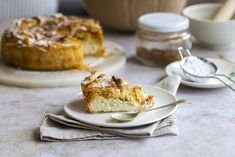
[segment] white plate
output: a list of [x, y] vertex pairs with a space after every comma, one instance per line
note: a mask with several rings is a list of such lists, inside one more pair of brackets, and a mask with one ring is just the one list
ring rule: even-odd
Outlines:
[[[167, 66], [165, 70], [168, 75], [178, 74], [179, 75], [183, 78], [182, 79], [181, 83], [187, 86], [195, 87], [200, 88], [217, 88], [226, 87], [224, 84], [219, 81], [215, 79], [210, 79], [206, 82], [205, 83], [193, 82], [189, 80], [188, 80], [186, 76], [185, 77], [182, 70], [180, 67], [179, 60], [168, 65]], [[217, 73], [220, 74], [224, 74], [228, 76], [230, 76], [232, 75], [230, 74], [235, 72], [235, 65], [233, 62], [226, 60], [211, 58], [207, 58], [208, 60], [212, 62], [216, 65], [218, 69]], [[228, 84], [232, 85], [231, 81], [230, 81], [223, 77], [219, 77], [223, 80]], [[235, 77], [230, 77], [233, 79], [235, 79]]]
[[[141, 113], [137, 118], [132, 121], [126, 122], [120, 122], [120, 123], [113, 121], [110, 117], [111, 113], [98, 113], [92, 114], [87, 112], [85, 106], [82, 99], [82, 95], [80, 93], [77, 98], [72, 101], [64, 106], [64, 111], [65, 109], [66, 114], [75, 119], [80, 121], [94, 125], [106, 127], [120, 128], [133, 127], [140, 126], [152, 123], [160, 120], [170, 115], [175, 111], [177, 107], [169, 107], [158, 110]], [[154, 97], [154, 101], [157, 106], [159, 106], [167, 104], [177, 100], [175, 96], [174, 96], [169, 92], [163, 89], [157, 87], [149, 86], [143, 86], [143, 88], [147, 94], [153, 95]]]
[[[71, 70], [49, 71], [33, 71], [22, 69], [17, 68], [13, 66], [10, 66], [0, 62], [0, 83], [16, 86], [27, 87], [59, 87], [68, 86], [79, 85], [85, 77], [89, 75], [88, 71]], [[125, 64], [126, 58], [125, 53], [122, 47], [115, 43], [109, 41], [105, 41], [104, 44], [106, 54], [113, 53], [109, 57], [103, 58], [89, 57], [85, 57], [84, 62], [97, 70], [98, 73], [104, 73], [111, 74], [121, 68]]]

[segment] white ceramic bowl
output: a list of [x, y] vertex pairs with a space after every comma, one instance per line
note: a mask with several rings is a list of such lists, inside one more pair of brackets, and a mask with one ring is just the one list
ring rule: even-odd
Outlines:
[[84, 0], [86, 7], [87, 10], [91, 16], [97, 19], [101, 22], [101, 24], [109, 28], [117, 30], [126, 31], [132, 31], [136, 30], [137, 26], [137, 21], [138, 17], [144, 14], [150, 13], [153, 12], [173, 12], [178, 13], [182, 11], [188, 0], [174, 0], [174, 4], [171, 0]]
[[200, 42], [207, 47], [219, 49], [231, 47], [234, 44], [235, 40], [235, 20], [233, 19], [229, 21], [223, 22], [215, 22], [211, 20], [213, 16], [219, 8], [222, 5], [219, 3], [204, 3], [206, 4], [201, 4], [193, 5], [188, 7], [183, 10], [183, 15], [189, 18], [190, 20], [190, 30], [194, 37]]

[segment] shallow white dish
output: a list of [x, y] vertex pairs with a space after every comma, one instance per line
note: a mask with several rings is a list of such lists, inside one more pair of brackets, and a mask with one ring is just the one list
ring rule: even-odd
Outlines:
[[[89, 71], [70, 70], [48, 71], [34, 71], [22, 69], [12, 66], [5, 64], [0, 61], [0, 83], [8, 85], [33, 88], [34, 87], [61, 87], [68, 86], [79, 85], [85, 77], [89, 75]], [[125, 64], [126, 58], [125, 53], [123, 48], [117, 44], [110, 41], [105, 41], [104, 44], [106, 54], [111, 54], [110, 56], [102, 58], [90, 57], [85, 57], [84, 62], [90, 66], [96, 69], [98, 73], [104, 73], [111, 74], [115, 72], [119, 69]]]
[[[69, 103], [64, 106], [64, 110], [66, 114], [75, 119], [89, 124], [106, 127], [121, 128], [133, 127], [140, 126], [156, 122], [172, 114], [177, 108], [176, 106], [172, 107], [168, 107], [161, 109], [153, 111], [142, 113], [135, 119], [133, 121], [125, 122], [119, 122], [113, 121], [110, 117], [111, 113], [98, 113], [92, 114], [87, 112], [84, 104], [82, 98], [82, 94], [79, 94], [76, 98]], [[177, 98], [169, 92], [166, 90], [157, 87], [151, 86], [143, 86], [143, 88], [147, 94], [153, 95], [154, 97], [154, 102], [159, 106], [167, 104], [177, 100]]]
[[[168, 75], [178, 74], [179, 75], [182, 77], [181, 83], [187, 86], [199, 88], [217, 88], [226, 87], [224, 84], [217, 80], [212, 78], [210, 79], [206, 82], [201, 83], [197, 82], [193, 82], [188, 79], [184, 74], [181, 68], [180, 67], [179, 60], [168, 65], [167, 66], [165, 70]], [[235, 79], [235, 77], [231, 77], [232, 76], [232, 72], [234, 76], [235, 71], [235, 65], [233, 62], [226, 60], [211, 58], [207, 58], [208, 60], [212, 62], [216, 65], [218, 69], [217, 73], [220, 74], [224, 74], [228, 76], [230, 76], [234, 81]], [[219, 77], [223, 80], [228, 84], [232, 84], [230, 81], [223, 77]]]

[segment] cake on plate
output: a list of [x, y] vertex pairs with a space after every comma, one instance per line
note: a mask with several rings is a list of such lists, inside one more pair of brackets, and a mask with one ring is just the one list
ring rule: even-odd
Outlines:
[[52, 70], [75, 69], [79, 69], [83, 68], [83, 58], [89, 55], [96, 56], [102, 56], [104, 49], [102, 45], [103, 39], [102, 30], [99, 24], [99, 22], [92, 19], [84, 19], [72, 16], [64, 16], [61, 14], [55, 14], [57, 15], [32, 17], [33, 18], [15, 20], [5, 31], [2, 37], [2, 44], [1, 42], [2, 50], [2, 60], [7, 63], [18, 66], [23, 68], [35, 70]]
[[153, 96], [146, 95], [142, 88], [139, 86], [135, 85], [131, 85], [128, 81], [114, 76], [110, 77], [105, 74], [101, 74], [97, 77], [96, 78], [95, 73], [93, 73], [83, 81], [81, 85], [83, 94], [83, 99], [87, 108], [89, 112], [93, 113], [104, 112], [112, 112], [133, 111], [137, 111], [144, 110], [153, 106], [154, 105], [153, 100]]

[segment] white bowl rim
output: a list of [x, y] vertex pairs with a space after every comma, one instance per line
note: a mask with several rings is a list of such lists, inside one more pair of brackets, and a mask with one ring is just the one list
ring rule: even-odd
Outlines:
[[221, 3], [199, 3], [201, 4], [197, 4], [189, 6], [183, 9], [182, 14], [190, 19], [197, 21], [199, 21], [209, 23], [221, 23], [219, 24], [224, 23], [235, 23], [235, 19], [229, 20], [230, 21], [220, 22], [210, 20], [204, 19], [195, 18], [191, 16], [193, 14], [189, 14], [189, 11], [195, 9], [197, 9], [203, 7], [208, 7], [210, 6], [217, 7], [223, 4]]

